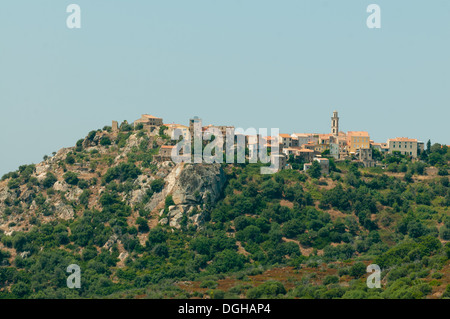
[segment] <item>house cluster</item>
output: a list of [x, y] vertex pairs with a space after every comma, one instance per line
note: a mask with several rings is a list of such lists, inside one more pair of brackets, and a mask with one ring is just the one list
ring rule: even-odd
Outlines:
[[328, 154], [336, 160], [351, 160], [359, 162], [366, 167], [373, 167], [378, 164], [373, 158], [373, 150], [376, 149], [382, 154], [396, 152], [416, 158], [420, 152], [424, 150], [424, 143], [412, 138], [400, 137], [388, 139], [387, 143], [376, 143], [370, 139], [370, 134], [366, 131], [352, 131], [344, 132], [339, 130], [339, 119], [338, 112], [334, 111], [331, 120], [331, 132], [328, 134], [304, 133], [280, 134], [280, 140], [283, 147], [283, 153], [287, 156], [294, 156], [294, 158], [300, 158], [305, 162], [304, 169], [306, 170], [312, 165], [312, 161], [318, 161], [321, 165], [323, 174], [329, 169], [329, 161], [322, 157], [323, 152], [328, 150]]
[[[331, 120], [331, 129], [329, 134], [306, 133], [278, 134], [279, 152], [278, 158], [280, 169], [289, 168], [288, 159], [293, 159], [303, 163], [305, 171], [309, 169], [314, 161], [319, 162], [324, 175], [329, 174], [330, 161], [324, 156], [332, 157], [335, 161], [348, 160], [359, 162], [366, 167], [373, 167], [378, 164], [373, 158], [373, 149], [383, 154], [396, 152], [416, 158], [424, 148], [424, 143], [412, 138], [400, 137], [388, 139], [386, 143], [374, 143], [367, 131], [352, 131], [344, 132], [339, 130], [339, 119], [338, 112], [334, 110]], [[142, 124], [143, 128], [157, 135], [161, 126], [166, 126], [165, 133], [173, 139], [174, 135], [194, 138], [194, 134], [202, 132], [203, 136], [207, 136], [209, 128], [218, 128], [224, 137], [231, 132], [234, 136], [244, 135], [236, 133], [233, 126], [219, 126], [211, 125], [203, 126], [201, 118], [196, 116], [189, 120], [189, 125], [175, 124], [164, 124], [163, 119], [151, 115], [145, 114], [139, 119], [133, 122], [134, 126]], [[249, 157], [257, 149], [259, 144], [269, 147], [273, 146], [274, 140], [272, 136], [248, 135], [243, 136], [249, 149]], [[173, 146], [163, 145], [157, 158], [161, 160], [170, 160]], [[118, 128], [117, 122], [113, 121], [113, 130]]]
[[[234, 134], [234, 126], [217, 126], [211, 125], [203, 126], [200, 118], [196, 116], [189, 120], [189, 126], [172, 123], [164, 123], [162, 118], [147, 114], [143, 114], [141, 117], [133, 122], [134, 127], [140, 125], [152, 135], [158, 135], [161, 127], [165, 126], [164, 134], [168, 135], [171, 139], [175, 139], [176, 136], [187, 139], [188, 135], [192, 138], [194, 138], [195, 126], [201, 128], [200, 133], [201, 131], [205, 139], [208, 129], [215, 127], [220, 130], [225, 137], [228, 128], [232, 130], [230, 131]], [[171, 160], [171, 153], [174, 146], [172, 145], [162, 145], [158, 154], [154, 159], [162, 161]], [[112, 121], [112, 131], [116, 133], [119, 129], [117, 121]]]

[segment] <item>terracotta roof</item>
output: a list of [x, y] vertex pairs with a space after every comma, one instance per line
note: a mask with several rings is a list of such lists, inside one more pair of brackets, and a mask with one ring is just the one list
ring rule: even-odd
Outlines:
[[348, 131], [347, 134], [347, 136], [360, 136], [369, 137], [369, 133], [365, 131]]
[[169, 127], [169, 128], [171, 127], [178, 128], [180, 127], [187, 128], [189, 127], [184, 125], [171, 123], [172, 124], [164, 124], [162, 125]]
[[399, 137], [392, 139], [388, 139], [388, 141], [397, 142], [417, 142], [417, 139], [412, 139], [404, 137]]
[[308, 133], [295, 133], [291, 134], [294, 135], [298, 137], [310, 137], [314, 134]]
[[160, 119], [160, 118], [147, 114], [144, 114], [140, 117], [145, 118]]
[[291, 135], [287, 134], [279, 134], [280, 137], [287, 138], [291, 138]]
[[161, 149], [171, 149], [175, 147], [176, 146], [168, 145], [163, 145], [162, 144]]

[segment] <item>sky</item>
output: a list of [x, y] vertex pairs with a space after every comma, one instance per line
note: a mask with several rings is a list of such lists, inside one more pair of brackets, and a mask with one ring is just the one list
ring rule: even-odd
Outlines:
[[[388, 138], [407, 137], [450, 145], [448, 125], [450, 114], [450, 1], [446, 0], [385, 0], [283, 0], [279, 1], [257, 0], [70, 0], [4, 0], [0, 9], [0, 176], [22, 165], [41, 162], [42, 157], [62, 148], [72, 146], [90, 131], [110, 125], [112, 120], [132, 122], [143, 114], [151, 114], [163, 118], [165, 123], [188, 124], [189, 117], [200, 116], [204, 124], [229, 125], [244, 128], [279, 128], [281, 133], [308, 132], [329, 133], [332, 113], [336, 109], [340, 117], [340, 129], [344, 131], [366, 130], [375, 142], [385, 142]], [[68, 4], [77, 3], [81, 9], [81, 29], [69, 29], [66, 24]], [[368, 4], [377, 3], [381, 9], [381, 29], [369, 29], [366, 24]]]

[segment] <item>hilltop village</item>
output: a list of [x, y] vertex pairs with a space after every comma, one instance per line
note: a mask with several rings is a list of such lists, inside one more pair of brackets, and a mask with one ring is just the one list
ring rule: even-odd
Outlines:
[[[279, 169], [289, 169], [299, 167], [306, 171], [312, 166], [314, 161], [319, 163], [323, 175], [328, 175], [330, 167], [330, 158], [335, 162], [344, 161], [353, 161], [364, 167], [385, 166], [381, 162], [383, 155], [397, 153], [409, 157], [414, 161], [418, 159], [425, 147], [424, 143], [415, 138], [401, 137], [391, 138], [385, 143], [374, 142], [367, 131], [340, 131], [338, 111], [334, 111], [331, 118], [331, 128], [330, 133], [303, 133], [279, 134], [278, 138], [279, 150]], [[163, 119], [148, 114], [144, 114], [133, 122], [134, 127], [140, 127], [148, 131], [150, 135], [158, 135], [162, 133], [171, 138], [175, 135], [194, 139], [194, 126], [201, 127], [203, 135], [207, 135], [210, 128], [216, 128], [225, 136], [228, 130], [235, 136], [244, 135], [235, 131], [235, 126], [221, 126], [211, 125], [203, 126], [201, 118], [197, 117], [190, 119], [188, 125], [170, 123], [164, 123]], [[269, 148], [274, 145], [273, 136], [268, 136], [244, 134], [246, 146], [250, 149], [249, 156], [261, 143]], [[155, 159], [162, 161], [170, 160], [174, 142], [170, 141], [166, 145], [162, 145]], [[112, 132], [119, 131], [119, 125], [117, 121], [112, 121]], [[125, 120], [121, 125], [128, 124]], [[295, 162], [299, 165], [291, 165]]]
[[[389, 139], [385, 145], [372, 142], [367, 132], [341, 132], [336, 111], [331, 118], [331, 129], [328, 134], [306, 133], [259, 135], [230, 126], [203, 125], [200, 118], [194, 117], [184, 126], [146, 114], [132, 123], [124, 121], [93, 130], [70, 147], [61, 149], [37, 164], [21, 165], [18, 170], [5, 174], [0, 180], [0, 298], [88, 298], [92, 297], [223, 298], [231, 299], [242, 298], [450, 298], [450, 185], [449, 176], [450, 150], [447, 146], [427, 141], [425, 146], [417, 140], [402, 138]], [[178, 149], [180, 137], [197, 144], [201, 135], [203, 161], [208, 149], [220, 135], [236, 131], [235, 139], [225, 138], [227, 144], [223, 154], [219, 151], [229, 165], [205, 162], [181, 163], [173, 160], [172, 151]], [[61, 276], [72, 263], [78, 265], [82, 271], [82, 289], [69, 289]], [[382, 270], [382, 288], [370, 289], [366, 286], [367, 264], [377, 264]], [[278, 172], [264, 174], [261, 169], [267, 168], [260, 149], [280, 158]], [[232, 148], [236, 161], [229, 163], [227, 153]], [[255, 149], [261, 161], [252, 162]]]

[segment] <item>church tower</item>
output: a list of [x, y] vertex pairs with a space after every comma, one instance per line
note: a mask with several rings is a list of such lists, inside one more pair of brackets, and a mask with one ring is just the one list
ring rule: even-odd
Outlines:
[[334, 136], [338, 136], [339, 130], [339, 121], [338, 112], [336, 111], [333, 112], [333, 117], [331, 118], [332, 122], [331, 123], [331, 134]]

